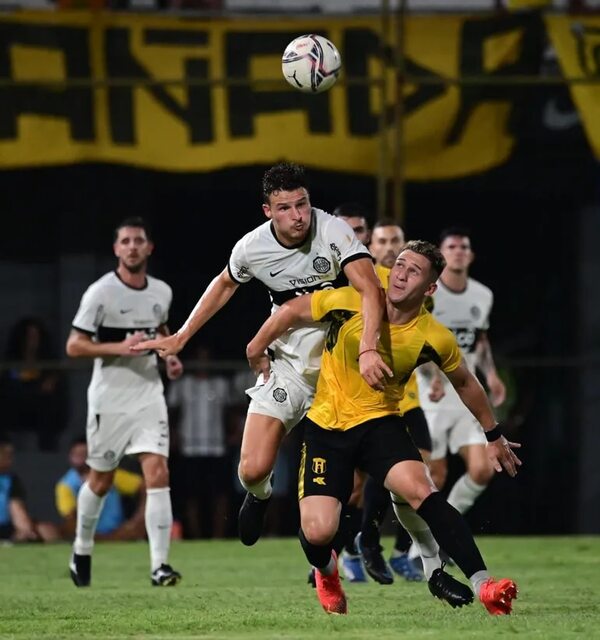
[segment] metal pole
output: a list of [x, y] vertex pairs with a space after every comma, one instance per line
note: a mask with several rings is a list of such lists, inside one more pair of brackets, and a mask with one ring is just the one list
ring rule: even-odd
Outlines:
[[407, 5], [406, 0], [400, 0], [394, 35], [394, 67], [395, 77], [394, 126], [394, 145], [392, 178], [393, 192], [393, 217], [400, 226], [404, 226], [406, 214], [405, 209], [405, 165], [404, 142], [404, 102], [403, 98], [405, 79], [405, 53], [406, 15]]
[[386, 70], [387, 66], [386, 45], [389, 41], [390, 17], [390, 0], [381, 0], [381, 9], [380, 58], [380, 103], [379, 126], [379, 140], [380, 144], [379, 155], [379, 167], [377, 179], [377, 219], [381, 219], [387, 215], [388, 200], [387, 193], [387, 179], [389, 167], [389, 156], [387, 140], [387, 124], [386, 111], [387, 101]]

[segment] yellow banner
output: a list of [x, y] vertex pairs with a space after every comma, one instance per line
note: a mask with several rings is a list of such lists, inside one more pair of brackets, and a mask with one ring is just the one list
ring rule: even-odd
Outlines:
[[578, 110], [595, 157], [600, 160], [600, 17], [548, 16], [545, 19], [549, 35], [559, 58], [561, 66], [565, 76], [583, 79], [589, 79], [590, 83], [584, 82], [570, 84], [571, 95]]
[[[376, 17], [289, 19], [202, 20], [168, 17], [118, 15], [109, 13], [22, 13], [0, 17], [0, 168], [96, 162], [118, 163], [166, 171], [207, 171], [290, 159], [319, 169], [375, 175], [381, 169], [382, 147], [378, 133], [382, 120], [387, 121], [388, 145], [392, 149], [397, 135], [393, 127], [396, 80], [389, 68], [385, 75], [387, 102], [383, 119], [381, 113], [380, 20]], [[516, 140], [507, 125], [513, 104], [506, 88], [459, 86], [442, 79], [466, 75], [494, 76], [518, 71], [525, 62], [524, 47], [528, 24], [513, 16], [501, 19], [448, 16], [410, 16], [406, 28], [406, 72], [411, 83], [405, 84], [403, 143], [406, 178], [414, 180], [448, 179], [485, 171], [507, 161]], [[333, 89], [320, 95], [305, 95], [288, 86], [281, 75], [281, 54], [291, 38], [310, 32], [323, 34], [337, 44], [343, 59], [343, 75]], [[426, 82], [414, 82], [415, 75]]]

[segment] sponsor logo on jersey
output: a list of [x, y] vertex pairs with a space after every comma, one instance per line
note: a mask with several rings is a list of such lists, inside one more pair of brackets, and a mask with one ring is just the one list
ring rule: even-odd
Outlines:
[[276, 402], [281, 403], [285, 402], [287, 399], [287, 392], [282, 388], [276, 388], [273, 392], [273, 397]]
[[115, 459], [116, 455], [114, 451], [110, 450], [108, 450], [103, 454], [103, 458], [108, 461], [111, 461]]
[[313, 482], [320, 485], [325, 486], [326, 484], [325, 478], [321, 476], [318, 476], [313, 478]]
[[249, 270], [247, 266], [242, 266], [237, 269], [236, 274], [236, 278], [240, 279], [243, 278], [249, 274]]
[[335, 253], [338, 259], [341, 259], [341, 252], [340, 250], [335, 243], [331, 243], [329, 246], [331, 250]]
[[269, 273], [270, 277], [275, 277], [284, 271], [284, 269], [279, 269], [281, 270], [271, 272], [271, 270]]
[[122, 314], [126, 314], [134, 310], [132, 309], [134, 308], [130, 308], [126, 309], [120, 309], [120, 313]]
[[472, 306], [470, 310], [471, 316], [475, 319], [479, 319], [481, 316], [481, 312], [480, 308], [476, 306]]
[[329, 272], [331, 267], [330, 261], [326, 257], [317, 256], [313, 261], [313, 267], [317, 273], [323, 274]]

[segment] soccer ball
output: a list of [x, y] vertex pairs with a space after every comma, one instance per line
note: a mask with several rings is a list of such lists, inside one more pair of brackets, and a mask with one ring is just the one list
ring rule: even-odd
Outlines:
[[323, 36], [314, 34], [307, 34], [296, 38], [287, 45], [282, 57], [282, 70], [285, 78], [289, 84], [303, 92], [310, 93], [320, 93], [329, 89], [335, 84], [341, 69], [341, 55], [333, 43]]

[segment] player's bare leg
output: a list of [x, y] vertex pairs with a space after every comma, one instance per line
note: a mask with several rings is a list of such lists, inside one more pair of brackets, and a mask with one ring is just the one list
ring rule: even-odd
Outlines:
[[240, 482], [247, 492], [238, 517], [239, 538], [243, 544], [250, 546], [256, 543], [262, 532], [264, 518], [270, 497], [272, 493], [272, 474], [280, 444], [285, 434], [285, 430], [281, 421], [277, 418], [255, 413], [251, 413], [247, 415], [242, 439], [238, 472]]

